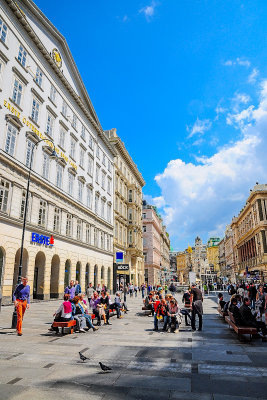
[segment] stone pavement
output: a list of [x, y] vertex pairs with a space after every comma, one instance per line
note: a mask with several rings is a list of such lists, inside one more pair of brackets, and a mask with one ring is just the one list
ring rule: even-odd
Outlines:
[[[131, 311], [122, 319], [111, 318], [112, 326], [102, 326], [99, 331], [64, 336], [47, 333], [53, 312], [61, 302], [57, 301], [34, 303], [26, 314], [23, 327], [24, 335], [18, 338], [10, 328], [13, 307], [3, 307], [0, 316], [0, 399], [7, 400], [11, 399], [22, 400], [40, 399], [44, 400], [52, 398], [68, 400], [73, 399], [157, 399], [242, 400], [267, 399], [267, 344], [256, 338], [250, 343], [245, 340], [241, 342], [217, 314], [216, 297], [205, 298], [204, 307], [204, 331], [191, 333], [191, 329], [182, 325], [179, 333], [153, 332], [153, 318], [139, 315], [142, 304], [141, 295], [136, 299], [128, 299], [128, 305]], [[99, 360], [112, 368], [112, 372], [103, 374], [98, 364]], [[78, 351], [83, 352], [90, 360], [84, 363], [79, 360]]]

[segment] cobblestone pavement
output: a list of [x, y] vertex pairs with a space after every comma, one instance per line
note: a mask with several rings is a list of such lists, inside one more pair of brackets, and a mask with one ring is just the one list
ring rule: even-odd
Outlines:
[[[200, 332], [193, 332], [182, 324], [178, 333], [153, 332], [153, 318], [139, 314], [143, 303], [140, 294], [137, 299], [129, 299], [128, 304], [130, 311], [123, 319], [111, 318], [112, 326], [102, 326], [99, 331], [62, 336], [46, 332], [51, 322], [51, 316], [61, 302], [57, 301], [34, 303], [25, 315], [23, 337], [18, 337], [10, 328], [13, 307], [3, 307], [0, 316], [0, 400], [14, 399], [18, 400], [45, 399], [53, 398], [66, 400], [73, 399], [191, 399], [238, 400], [267, 399], [267, 344], [256, 337], [251, 343], [245, 340], [240, 342], [235, 334], [217, 314], [215, 297], [204, 298], [204, 330]], [[98, 364], [99, 360], [113, 369], [111, 373], [102, 373]], [[83, 352], [90, 360], [84, 363], [79, 360], [78, 351]]]

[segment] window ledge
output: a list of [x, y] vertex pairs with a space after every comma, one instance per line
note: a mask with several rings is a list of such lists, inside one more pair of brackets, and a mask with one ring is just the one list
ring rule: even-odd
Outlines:
[[26, 66], [25, 68], [18, 59], [16, 56], [15, 59], [18, 63], [24, 70], [26, 73], [29, 73], [27, 69], [26, 70]]
[[0, 44], [1, 42], [3, 46], [8, 50], [9, 50], [9, 49], [5, 42], [1, 39], [0, 40]]
[[74, 159], [71, 155], [70, 155], [69, 154], [70, 159], [76, 163], [75, 157]]
[[35, 79], [33, 79], [34, 82], [41, 91], [44, 92], [44, 89], [37, 83]]
[[49, 101], [57, 108], [57, 106], [54, 101], [49, 97], [51, 96], [48, 96]]
[[16, 103], [14, 102], [12, 98], [9, 98], [9, 101], [13, 103], [11, 104], [15, 104], [13, 105], [15, 106], [22, 112], [23, 112], [22, 108]]
[[60, 150], [62, 150], [65, 154], [66, 151], [62, 146], [58, 145], [56, 146], [60, 148]]
[[35, 124], [39, 129], [40, 127], [40, 125], [34, 120], [29, 116], [30, 117], [28, 117], [31, 122]]
[[65, 118], [64, 119], [69, 122], [68, 117], [67, 119], [67, 115], [66, 117], [61, 111], [61, 115]]

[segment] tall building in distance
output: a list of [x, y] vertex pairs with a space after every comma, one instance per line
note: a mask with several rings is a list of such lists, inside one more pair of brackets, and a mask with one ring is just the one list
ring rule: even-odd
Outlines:
[[[114, 289], [124, 280], [127, 284], [131, 280], [134, 284], [141, 285], [144, 281], [144, 263], [142, 233], [142, 187], [146, 184], [142, 176], [125, 147], [123, 143], [117, 134], [116, 129], [112, 129], [105, 132], [107, 138], [114, 148], [116, 153], [114, 163], [115, 171], [115, 175], [114, 225], [114, 244], [113, 249], [115, 282]], [[128, 264], [130, 269], [124, 270], [117, 270], [116, 265], [116, 253], [123, 252], [123, 263]]]
[[[12, 293], [17, 282], [23, 219], [28, 175], [32, 156], [32, 171], [22, 267], [22, 274], [28, 276], [32, 297], [39, 299], [47, 299], [61, 296], [70, 279], [79, 280], [83, 291], [90, 280], [95, 285], [103, 283], [112, 288], [113, 269], [113, 159], [116, 154], [112, 145], [105, 135], [65, 39], [32, 1], [28, 0], [1, 1], [0, 25], [2, 33], [0, 39], [0, 130], [0, 287], [4, 303], [12, 302]], [[57, 158], [53, 153], [54, 145]]]
[[163, 224], [162, 220], [155, 206], [148, 205], [146, 201], [143, 201], [143, 208], [142, 212], [143, 224], [143, 246], [145, 265], [145, 281], [153, 285], [161, 283], [163, 284], [168, 279], [170, 268], [169, 257], [170, 243], [169, 238], [166, 232], [166, 228]]

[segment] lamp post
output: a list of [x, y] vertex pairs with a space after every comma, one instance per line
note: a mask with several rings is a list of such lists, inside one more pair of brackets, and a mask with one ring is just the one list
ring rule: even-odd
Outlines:
[[[49, 139], [42, 139], [35, 143], [34, 143], [32, 148], [28, 176], [26, 193], [25, 204], [23, 220], [22, 237], [21, 241], [20, 258], [19, 262], [18, 273], [17, 286], [21, 283], [22, 267], [23, 256], [24, 242], [25, 230], [26, 226], [27, 214], [28, 205], [29, 191], [30, 182], [32, 167], [33, 155], [35, 148], [40, 142], [47, 141], [51, 142], [53, 145], [53, 151], [51, 155], [51, 156], [56, 157], [57, 157], [57, 155], [55, 149], [55, 145], [53, 141]], [[14, 309], [12, 317], [12, 324], [11, 328], [15, 330], [17, 323], [17, 316], [16, 307], [14, 307]]]

